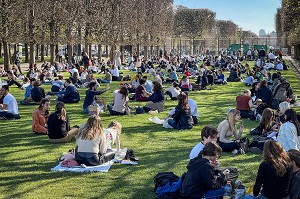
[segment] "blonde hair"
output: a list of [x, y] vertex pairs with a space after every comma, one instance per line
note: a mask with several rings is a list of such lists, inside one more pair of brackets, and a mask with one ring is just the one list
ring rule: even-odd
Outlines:
[[96, 115], [93, 115], [89, 117], [87, 121], [83, 126], [79, 128], [79, 132], [76, 136], [76, 138], [80, 138], [86, 140], [92, 140], [98, 135], [102, 135], [103, 133], [102, 125], [100, 117]]
[[228, 112], [227, 117], [228, 118], [226, 118], [229, 124], [229, 130], [233, 132], [237, 131], [236, 130], [236, 125], [237, 121], [235, 120], [235, 116], [241, 113], [240, 112], [240, 111], [236, 109], [232, 109]]
[[119, 136], [121, 133], [122, 127], [121, 123], [117, 122], [118, 121], [113, 121], [108, 124], [108, 128], [115, 129], [117, 132]]
[[285, 102], [281, 102], [279, 105], [279, 107], [280, 113], [285, 113], [286, 110], [290, 109], [290, 104], [288, 102], [284, 101]]

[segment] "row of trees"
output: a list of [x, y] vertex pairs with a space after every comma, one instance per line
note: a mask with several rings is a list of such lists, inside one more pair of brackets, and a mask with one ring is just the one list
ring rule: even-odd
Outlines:
[[100, 50], [102, 45], [110, 45], [113, 49], [127, 45], [138, 45], [151, 46], [160, 45], [170, 33], [172, 28], [173, 12], [173, 0], [162, 0], [158, 1], [152, 0], [55, 0], [51, 1], [45, 0], [0, 0], [0, 34], [1, 42], [4, 53], [5, 67], [7, 70], [9, 63], [10, 55], [8, 46], [12, 43], [25, 43], [25, 55], [29, 53], [29, 62], [35, 62], [35, 45], [40, 43], [41, 56], [43, 57], [46, 43], [50, 45], [50, 57], [52, 64], [55, 58], [55, 46], [58, 44], [67, 44], [67, 51], [70, 56], [73, 52], [73, 45], [78, 44], [80, 50], [83, 43], [85, 51], [91, 51], [91, 44], [96, 44]]
[[300, 58], [300, 37], [299, 39], [300, 31], [300, 21], [299, 17], [300, 13], [300, 5], [298, 0], [282, 0], [281, 8], [278, 8], [277, 11], [275, 18], [276, 26], [276, 30], [278, 37], [280, 37], [284, 38], [279, 41], [282, 45], [286, 44], [286, 43], [291, 46], [294, 46], [295, 54], [296, 58]]

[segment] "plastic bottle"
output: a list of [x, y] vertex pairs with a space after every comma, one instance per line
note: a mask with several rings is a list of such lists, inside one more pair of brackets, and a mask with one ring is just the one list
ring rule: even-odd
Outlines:
[[231, 199], [232, 193], [232, 189], [231, 182], [229, 181], [227, 181], [227, 183], [224, 188], [225, 194], [224, 192], [223, 199]]

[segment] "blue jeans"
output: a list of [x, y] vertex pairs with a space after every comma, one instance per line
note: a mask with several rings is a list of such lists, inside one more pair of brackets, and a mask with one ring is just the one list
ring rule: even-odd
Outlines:
[[5, 117], [7, 119], [20, 119], [20, 116], [17, 114], [15, 114], [5, 111], [1, 112], [0, 113], [0, 117]]
[[222, 199], [225, 191], [224, 192], [224, 187], [221, 188], [216, 190], [210, 190], [205, 193], [203, 198], [206, 199]]
[[269, 199], [265, 197], [263, 195], [259, 195], [256, 197], [250, 195], [246, 195], [242, 198], [245, 199]]
[[101, 83], [111, 83], [111, 81], [109, 80], [101, 79], [101, 81], [100, 79]]

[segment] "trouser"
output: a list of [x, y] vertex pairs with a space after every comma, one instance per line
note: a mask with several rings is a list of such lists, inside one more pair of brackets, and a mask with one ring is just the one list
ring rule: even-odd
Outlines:
[[63, 143], [70, 142], [74, 136], [78, 133], [78, 128], [74, 128], [72, 129], [71, 129], [65, 137], [57, 139], [53, 139], [49, 138], [48, 141], [51, 143]]
[[20, 119], [20, 115], [18, 114], [14, 114], [6, 111], [2, 111], [1, 113], [0, 111], [0, 117], [5, 117], [7, 119]]
[[206, 199], [222, 199], [225, 192], [224, 187], [219, 188], [221, 189], [214, 190], [210, 190], [205, 193], [203, 198]]
[[14, 84], [18, 86], [20, 88], [23, 86], [18, 82], [14, 80], [7, 80], [7, 85], [10, 86]]
[[88, 153], [86, 152], [77, 152], [77, 147], [76, 149], [75, 155], [75, 159], [78, 163], [79, 164], [84, 164], [87, 166], [95, 166], [100, 165], [113, 159], [114, 159], [115, 154], [116, 153], [109, 149], [108, 148], [105, 154]]
[[169, 119], [168, 122], [168, 124], [174, 128], [175, 129], [179, 129], [177, 130], [184, 129], [192, 129], [193, 126], [189, 125], [183, 126], [181, 126], [172, 119]]
[[127, 113], [125, 112], [123, 113], [112, 110], [113, 107], [110, 103], [109, 105], [108, 103], [107, 108], [111, 115], [124, 115]]
[[238, 143], [235, 142], [225, 143], [218, 141], [219, 146], [221, 147], [223, 152], [231, 152], [236, 149], [237, 150], [241, 149], [240, 148], [240, 145], [239, 147]]
[[170, 91], [166, 91], [165, 94], [166, 95], [170, 96], [171, 100], [177, 100], [177, 97], [172, 97], [172, 93]]
[[16, 63], [17, 66], [20, 73], [21, 74], [23, 74], [21, 70], [20, 63]]

